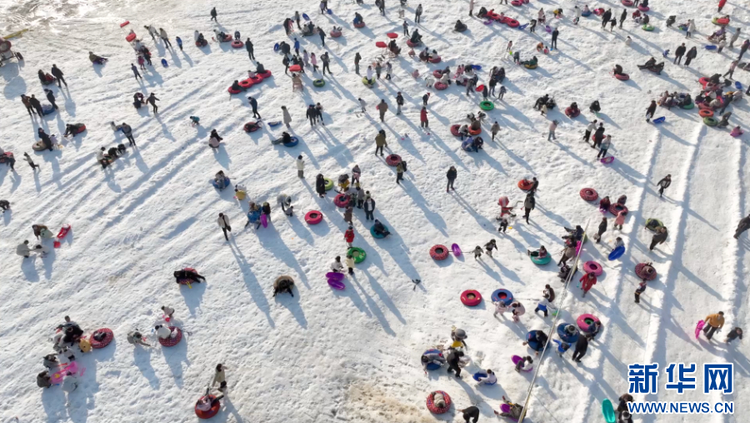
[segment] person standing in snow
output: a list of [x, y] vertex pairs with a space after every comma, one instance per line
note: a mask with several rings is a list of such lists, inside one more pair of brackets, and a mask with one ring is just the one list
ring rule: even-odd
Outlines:
[[129, 145], [132, 146], [136, 146], [136, 144], [132, 134], [132, 128], [126, 123], [124, 122], [118, 127], [126, 137], [129, 141]]
[[654, 116], [657, 105], [656, 101], [652, 100], [651, 103], [647, 109], [646, 116], [646, 122], [650, 122], [650, 121], [653, 117]]
[[[470, 419], [474, 419], [472, 423], [477, 423], [480, 415], [480, 411], [478, 407], [474, 406], [471, 406], [465, 409], [459, 409], [458, 412], [462, 413], [462, 416], [466, 423], [470, 423]], [[473, 5], [473, 0], [471, 1], [472, 5]], [[494, 376], [494, 374], [491, 375]]]
[[257, 101], [254, 97], [250, 96], [248, 96], [248, 100], [253, 112], [253, 117], [258, 119], [262, 119], [259, 113], [258, 112], [258, 105]]
[[673, 64], [680, 64], [683, 56], [687, 50], [684, 42], [675, 50], [675, 58], [673, 62]]
[[143, 80], [143, 79], [137, 68], [134, 64], [131, 63], [131, 69], [137, 82], [140, 77], [141, 81]]
[[183, 51], [183, 46], [182, 39], [178, 36], [176, 36], [175, 39], [179, 49], [181, 50], [179, 51]]
[[523, 204], [524, 206], [525, 211], [524, 220], [525, 218], [527, 224], [529, 224], [529, 217], [530, 213], [535, 207], [535, 199], [534, 194], [531, 192], [527, 194]]
[[35, 164], [34, 162], [28, 154], [27, 152], [24, 152], [24, 160], [29, 164], [33, 171], [37, 171], [35, 170], [41, 167], [40, 166]]
[[584, 133], [583, 139], [588, 145], [592, 131], [596, 130], [598, 120], [595, 119], [595, 120], [588, 125]]
[[635, 303], [640, 303], [640, 297], [642, 293], [646, 290], [647, 285], [647, 281], [643, 280], [636, 289], [635, 292]]
[[329, 68], [330, 60], [328, 53], [329, 52], [326, 52], [321, 55], [322, 65], [322, 72], [324, 76], [327, 69], [329, 75], [333, 75]]
[[427, 111], [425, 107], [423, 106], [420, 112], [420, 127], [425, 128], [429, 128], [429, 121], [427, 115]]
[[311, 104], [307, 107], [306, 114], [306, 118], [308, 118], [312, 127], [316, 126], [315, 125], [317, 114], [313, 105]]
[[492, 141], [494, 141], [496, 136], [500, 129], [500, 127], [497, 121], [495, 121], [491, 127]]
[[449, 192], [449, 190], [455, 190], [454, 187], [454, 182], [457, 177], [457, 171], [455, 167], [451, 166], [448, 171], [446, 175], [448, 180], [446, 191], [447, 192]]
[[357, 208], [363, 209], [362, 208], [364, 203], [365, 197], [365, 193], [363, 189], [359, 186], [356, 186], [355, 191], [357, 203]]
[[316, 192], [320, 195], [318, 196], [322, 198], [325, 197], [326, 193], [326, 182], [324, 177], [322, 174], [318, 174], [316, 178]]
[[724, 315], [723, 311], [719, 311], [718, 313], [714, 314], [708, 316], [704, 319], [705, 323], [703, 330], [703, 332], [710, 341], [715, 332], [719, 331], [722, 329], [725, 322]]
[[404, 105], [404, 99], [401, 92], [398, 92], [396, 97], [397, 109], [397, 115], [400, 115], [401, 113], [402, 106]]
[[607, 220], [605, 216], [600, 223], [598, 227], [598, 229], [597, 233], [594, 237], [596, 243], [599, 243], [601, 239], [601, 236], [606, 232], [607, 228]]
[[597, 158], [602, 158], [603, 160], [606, 156], [608, 150], [611, 146], [611, 135], [606, 135], [604, 139], [601, 143], [600, 146], [600, 150], [598, 154], [597, 153]]
[[404, 180], [403, 179], [403, 174], [405, 170], [404, 167], [404, 162], [402, 161], [400, 162], [399, 162], [396, 169], [397, 175], [396, 181], [400, 186], [400, 181]]
[[423, 14], [423, 8], [421, 3], [420, 3], [415, 11], [415, 15], [414, 22], [418, 24], [419, 23], [420, 23], [422, 12]]
[[359, 64], [361, 60], [361, 56], [359, 52], [358, 51], [355, 55], [354, 60], [355, 68], [355, 72], [358, 76], [359, 74]]
[[355, 261], [352, 253], [347, 253], [346, 260], [345, 259], [346, 266], [348, 270], [349, 275], [354, 275], [354, 271]]
[[552, 33], [551, 44], [551, 49], [553, 49], [557, 48], [557, 41], [559, 33], [558, 28], [555, 28]]
[[555, 132], [558, 123], [557, 120], [553, 120], [549, 127], [548, 140], [549, 141], [556, 140]]
[[379, 112], [381, 122], [384, 122], [385, 113], [386, 113], [388, 109], [388, 105], [382, 98], [381, 101], [376, 107], [376, 108]]
[[149, 97], [147, 98], [147, 102], [152, 105], [153, 113], [157, 114], [156, 113], [158, 112], [158, 106], [156, 105], [156, 101], [160, 101], [155, 95], [155, 93], [151, 93]]
[[480, 246], [476, 246], [474, 250], [473, 251], [475, 260], [481, 259], [483, 252], [482, 248]]
[[447, 359], [448, 367], [447, 371], [449, 374], [455, 372], [455, 376], [459, 378], [461, 373], [461, 369], [459, 365], [460, 358], [464, 356], [463, 351], [452, 349], [448, 355]]
[[648, 250], [652, 251], [657, 244], [661, 244], [665, 242], [667, 238], [668, 234], [666, 227], [660, 227], [657, 231], [657, 233], [653, 235], [651, 243]]
[[68, 85], [67, 82], [64, 80], [63, 73], [56, 65], [57, 64], [53, 64], [51, 70], [51, 74], [57, 79], [58, 87], [62, 88], [61, 87], [61, 83], [65, 84], [67, 89]]
[[589, 342], [588, 337], [584, 336], [579, 336], [576, 342], [575, 348], [574, 352], [572, 356], [572, 360], [580, 363], [582, 357], [586, 354]]
[[742, 337], [743, 333], [742, 328], [736, 327], [730, 331], [727, 335], [727, 337], [724, 342], [728, 343], [738, 338], [742, 341]]
[[374, 215], [373, 215], [376, 203], [370, 194], [368, 190], [365, 194], [364, 206], [364, 210], [366, 215], [366, 220], [374, 220]]
[[741, 219], [735, 232], [734, 237], [736, 239], [738, 239], [740, 235], [744, 232], [749, 228], [750, 228], [750, 215], [747, 216]]
[[382, 158], [383, 154], [384, 156], [383, 149], [383, 148], [388, 146], [386, 139], [386, 135], [385, 131], [381, 129], [378, 133], [378, 134], [375, 138], [376, 146], [375, 155], [377, 155], [379, 151]]
[[582, 297], [585, 297], [586, 293], [597, 283], [597, 277], [593, 272], [589, 272], [581, 277], [579, 281], [581, 284], [581, 288], [583, 291]]
[[739, 27], [737, 27], [735, 32], [731, 38], [730, 41], [729, 48], [733, 48], [733, 44], [736, 42], [739, 37], [741, 32], [741, 28]]
[[218, 24], [217, 17], [217, 12], [215, 7], [213, 7], [210, 12], [211, 19], [210, 20], [216, 21]]
[[668, 188], [671, 184], [671, 174], [669, 174], [666, 176], [657, 183], [657, 185], [659, 188], [659, 195], [661, 199], [664, 191], [664, 190]]
[[353, 247], [352, 243], [353, 243], [355, 236], [355, 235], [352, 224], [351, 226], [350, 224], [344, 235], [344, 238], [347, 243], [349, 248]]
[[491, 259], [492, 257], [492, 249], [497, 250], [496, 239], [492, 239], [484, 246], [487, 254]]
[[604, 12], [601, 19], [602, 19], [602, 29], [605, 29], [606, 24], [609, 23], [610, 19], [611, 19], [612, 13], [611, 9], [606, 9], [608, 10]]
[[165, 45], [169, 48], [173, 49], [167, 33], [163, 28], [159, 28], [159, 35]]
[[222, 229], [224, 235], [226, 240], [228, 241], [229, 240], [228, 236], [228, 232], [231, 233], [231, 228], [229, 220], [227, 216], [222, 213], [219, 213], [218, 222], [219, 227]]
[[300, 154], [296, 160], [296, 164], [297, 172], [299, 178], [304, 178], [304, 163], [303, 156], [301, 155]]

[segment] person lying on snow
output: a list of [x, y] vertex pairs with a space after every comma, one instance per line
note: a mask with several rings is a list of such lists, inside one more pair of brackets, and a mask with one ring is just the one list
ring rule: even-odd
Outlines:
[[565, 227], [564, 228], [568, 233], [568, 235], [563, 236], [562, 239], [570, 239], [574, 241], [579, 241], [582, 239], [584, 232], [583, 228], [579, 225], [577, 225], [575, 229], [573, 229]]
[[390, 233], [382, 223], [377, 219], [375, 219], [374, 227], [373, 232], [378, 235], [382, 235], [382, 236], [386, 237], [391, 234]]
[[64, 136], [66, 137], [70, 135], [75, 135], [82, 131], [82, 129], [86, 127], [85, 126], [84, 124], [67, 124], [66, 126], [66, 130]]
[[530, 257], [543, 258], [547, 256], [548, 252], [544, 246], [540, 246], [539, 250], [535, 251], [528, 250], [527, 252]]
[[442, 366], [446, 363], [446, 359], [438, 352], [433, 352], [422, 355], [421, 360], [422, 366], [426, 373], [427, 369], [427, 366], [431, 364], [437, 364], [438, 366]]
[[97, 64], [103, 64], [107, 59], [103, 57], [97, 55], [92, 52], [89, 52], [89, 59], [92, 63]]
[[173, 274], [176, 279], [177, 284], [182, 280], [189, 280], [196, 283], [205, 282], [205, 277], [201, 276], [197, 272], [193, 270], [184, 269], [180, 270], [174, 272]]
[[138, 344], [144, 346], [151, 347], [151, 345], [144, 341], [143, 336], [137, 329], [134, 331], [132, 331], [127, 334], [127, 340], [130, 344], [134, 345]]
[[523, 413], [523, 405], [513, 403], [509, 401], [503, 396], [502, 398], [505, 404], [510, 407], [510, 411], [508, 413], [502, 412], [504, 413], [499, 413], [493, 410], [494, 414], [504, 417], [508, 417], [512, 419], [518, 420]]

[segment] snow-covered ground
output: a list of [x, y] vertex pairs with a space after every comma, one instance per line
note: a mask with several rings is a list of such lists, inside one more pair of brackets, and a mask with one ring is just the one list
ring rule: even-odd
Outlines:
[[[542, 6], [560, 32], [559, 49], [541, 59], [537, 71], [514, 65], [504, 49], [510, 39], [525, 61], [550, 35], [540, 28], [534, 34], [468, 17], [468, 2], [425, 1], [420, 33], [445, 62], [428, 66], [403, 55], [393, 61], [394, 78], [367, 89], [354, 72], [353, 56], [360, 51], [365, 65], [383, 52], [374, 45], [389, 32], [402, 33], [396, 0], [388, 0], [386, 17], [371, 4], [333, 1], [333, 15], [320, 15], [317, 2], [225, 2], [217, 4], [219, 25], [209, 22], [211, 4], [191, 1], [51, 2], [0, 0], [0, 35], [31, 28], [13, 43], [26, 62], [2, 67], [1, 148], [16, 153], [16, 173], [0, 165], [0, 199], [10, 200], [13, 209], [3, 215], [0, 241], [1, 421], [39, 422], [196, 421], [192, 406], [211, 380], [216, 363], [226, 364], [230, 393], [216, 422], [424, 422], [461, 419], [456, 410], [476, 403], [489, 420], [503, 395], [523, 402], [532, 376], [513, 372], [509, 356], [528, 352], [520, 343], [530, 329], [547, 329], [553, 320], [532, 313], [546, 283], [559, 290], [562, 321], [572, 322], [583, 312], [600, 317], [605, 328], [580, 365], [548, 353], [532, 392], [527, 422], [601, 422], [600, 402], [627, 392], [627, 364], [642, 362], [735, 362], [735, 394], [729, 398], [695, 392], [679, 396], [662, 388], [649, 400], [735, 401], [735, 416], [710, 416], [710, 422], [741, 421], [748, 412], [748, 348], [742, 343], [722, 344], [729, 327], [748, 327], [747, 275], [750, 264], [746, 234], [737, 242], [731, 237], [738, 220], [748, 213], [747, 192], [750, 182], [747, 140], [704, 125], [695, 110], [658, 110], [668, 121], [658, 127], [644, 121], [645, 108], [664, 90], [699, 93], [698, 77], [726, 71], [739, 46], [718, 54], [703, 49], [715, 12], [714, 2], [653, 1], [651, 17], [657, 29], [646, 33], [628, 17], [622, 28], [604, 32], [594, 15], [573, 26], [573, 2], [534, 1], [522, 7], [476, 3], [528, 22]], [[581, 259], [605, 263], [605, 275], [584, 299], [574, 284], [564, 297], [554, 264], [538, 267], [529, 261], [525, 250], [544, 245], [559, 258], [563, 225], [597, 225], [602, 215], [577, 193], [586, 186], [613, 198], [626, 193], [630, 212], [623, 231], [607, 231], [601, 244], [586, 243]], [[507, 94], [488, 115], [483, 152], [466, 154], [448, 128], [478, 110], [479, 95], [467, 96], [458, 87], [429, 92], [429, 134], [418, 127], [424, 81], [410, 76], [464, 63], [481, 63], [480, 84], [492, 66], [505, 66]], [[320, 173], [334, 179], [356, 165], [362, 167], [362, 185], [377, 202], [376, 216], [393, 231], [391, 238], [374, 240], [361, 210], [354, 209], [355, 244], [368, 253], [342, 291], [332, 291], [324, 278], [332, 259], [345, 253], [343, 211], [315, 193], [314, 176]], [[102, 326], [113, 329], [117, 340], [105, 349], [77, 356], [86, 371], [68, 400], [59, 387], [41, 391], [33, 381], [51, 347], [50, 336], [68, 314], [89, 333]], [[273, 44], [287, 39], [280, 23], [298, 9], [326, 30], [343, 25], [342, 38], [297, 38], [307, 52], [330, 52], [332, 74], [323, 88], [314, 88], [308, 73], [303, 94], [294, 93]], [[192, 43], [196, 28], [210, 38], [215, 27], [253, 39], [256, 56], [275, 76], [250, 89], [266, 122], [280, 120], [282, 104], [291, 111], [298, 147], [271, 146], [281, 127], [246, 134], [241, 127], [253, 118], [245, 95], [229, 96], [225, 89], [254, 66], [244, 50], [213, 42], [201, 50]], [[19, 98], [24, 93], [45, 97], [35, 72], [55, 64], [64, 71], [69, 90], [54, 88], [60, 111], [40, 121], [46, 132], [62, 134], [66, 123], [85, 123], [89, 129], [54, 152], [32, 153], [39, 120], [29, 118]], [[453, 324], [469, 332], [469, 372], [492, 367], [501, 381], [494, 387], [476, 387], [467, 373], [461, 381], [440, 371], [425, 376], [418, 361], [424, 349], [447, 342]], [[161, 305], [174, 306], [177, 324], [190, 333], [176, 348], [135, 348], [124, 339], [136, 327], [148, 332], [161, 318]], [[524, 199], [516, 181], [534, 175], [541, 181], [530, 225], [517, 218], [506, 236], [497, 233], [498, 196]], [[243, 229], [248, 203], [235, 200], [231, 188], [219, 193], [209, 182], [218, 169], [247, 187], [250, 200], [275, 206], [269, 228]], [[581, 138], [593, 99], [602, 102], [600, 118], [613, 138], [614, 164], [602, 165]], [[59, 249], [23, 261], [14, 251], [38, 222], [56, 231], [65, 223], [74, 227]], [[660, 77], [635, 66], [683, 42], [700, 48], [691, 68], [668, 64]], [[138, 145], [105, 172], [95, 161], [96, 151], [126, 141], [108, 127], [110, 121], [130, 123]], [[489, 294], [500, 287], [510, 289], [528, 310], [519, 323], [493, 318]], [[124, 38], [131, 27], [143, 38], [156, 59], [140, 85], [129, 70], [136, 57]], [[397, 186], [395, 170], [373, 153], [375, 134], [385, 128], [390, 150], [409, 162], [404, 182]], [[721, 309], [727, 316], [725, 330], [709, 342], [692, 337], [695, 322]], [[659, 274], [637, 305], [633, 303], [636, 263], [652, 260]], [[450, 393], [455, 405], [449, 414], [434, 416], [425, 409], [425, 396], [436, 388]], [[670, 230], [668, 242], [649, 253], [650, 234], [642, 228], [648, 217], [660, 218]], [[168, 50], [145, 34], [148, 23], [184, 40], [184, 52]], [[171, 273], [188, 265], [206, 275], [208, 283], [178, 288]], [[467, 254], [436, 263], [427, 253], [433, 245], [458, 243]], [[133, 93], [140, 91], [161, 98], [158, 115], [131, 107]], [[272, 297], [272, 281], [286, 273], [296, 280], [295, 296]], [[723, 10], [746, 31], [750, 14], [746, 4], [732, 0]], [[664, 23], [671, 14], [681, 23], [693, 17], [699, 29], [692, 40]], [[493, 259], [474, 260], [469, 251], [495, 237], [500, 248]], [[304, 116], [306, 104], [321, 103], [326, 127], [311, 128]], [[546, 92], [562, 106], [543, 117], [531, 107]], [[747, 100], [731, 105], [731, 125], [749, 125]], [[486, 300], [476, 308], [463, 307], [458, 297], [465, 289], [478, 289]], [[281, 192], [293, 196], [296, 216], [287, 219], [274, 203]], [[616, 236], [622, 236], [628, 248], [620, 262], [605, 261]], [[229, 216], [235, 231], [226, 243], [215, 221], [221, 211]], [[706, 416], [644, 416], [644, 421], [706, 421]], [[459, 170], [455, 193], [445, 193], [445, 173], [452, 164]], [[216, 154], [206, 145], [209, 131], [216, 128], [226, 142]], [[326, 216], [321, 225], [306, 225], [303, 214], [317, 208]], [[654, 183], [670, 172], [674, 181], [661, 200]], [[571, 120], [561, 110], [575, 100], [585, 113]], [[608, 72], [618, 62], [632, 78], [618, 82]], [[381, 97], [391, 106], [383, 124], [374, 108]], [[294, 160], [300, 153], [306, 161], [305, 180], [297, 178]], [[496, 119], [502, 127], [497, 144], [489, 141], [488, 128]], [[91, 67], [88, 51], [110, 58], [104, 67]], [[27, 151], [42, 168], [34, 175], [21, 157]], [[588, 4], [612, 9], [618, 20], [623, 7], [615, 1]], [[547, 127], [558, 119], [557, 142], [546, 142]], [[397, 91], [407, 99], [403, 115], [395, 116]], [[350, 24], [356, 10], [368, 25], [359, 31]], [[366, 116], [354, 115], [360, 96], [369, 103]], [[459, 18], [470, 26], [466, 33], [451, 31]], [[405, 15], [412, 29], [416, 3], [410, 3]], [[750, 74], [737, 69], [735, 79], [750, 84]], [[566, 10], [564, 20], [549, 16], [556, 6]], [[201, 127], [190, 126], [190, 115], [201, 117]]]

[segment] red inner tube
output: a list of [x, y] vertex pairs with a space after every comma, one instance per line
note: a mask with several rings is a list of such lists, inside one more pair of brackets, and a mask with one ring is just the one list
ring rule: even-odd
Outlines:
[[460, 136], [459, 129], [460, 129], [460, 125], [453, 125], [450, 127], [450, 131], [452, 135], [456, 136]]
[[231, 86], [228, 88], [228, 92], [231, 94], [238, 94], [242, 91], [238, 90], [233, 90]]
[[713, 117], [714, 113], [712, 110], [708, 109], [701, 109], [699, 112], [699, 116], [704, 117]]
[[513, 28], [518, 27], [520, 24], [517, 20], [508, 18], [505, 23], [509, 26]]
[[433, 76], [437, 79], [443, 78], [442, 77], [442, 71], [440, 70], [437, 70], [433, 71]]
[[597, 276], [601, 275], [603, 271], [603, 270], [602, 266], [598, 263], [593, 261], [586, 261], [583, 266], [583, 270], [587, 273], [593, 273]]
[[624, 214], [628, 214], [628, 210], [627, 207], [616, 203], [615, 204], [611, 204], [609, 209], [610, 213], [611, 213], [616, 216], [618, 215], [620, 211], [624, 210]]
[[264, 79], [268, 78], [272, 76], [272, 72], [269, 70], [267, 70], [264, 72], [256, 75], [258, 76], [263, 79]]
[[396, 166], [401, 163], [402, 160], [401, 160], [400, 156], [395, 154], [391, 154], [386, 157], [386, 163], [391, 166]]
[[523, 190], [525, 191], [530, 190], [533, 184], [532, 182], [525, 179], [518, 181], [518, 187]]
[[335, 198], [334, 199], [334, 204], [340, 208], [344, 208], [348, 206], [349, 202], [349, 198], [347, 195], [343, 194], [337, 194]]
[[448, 88], [448, 85], [439, 81], [434, 84], [434, 88], [437, 90], [444, 90]]
[[475, 306], [479, 304], [482, 300], [482, 296], [478, 291], [474, 290], [467, 290], [461, 293], [461, 301], [464, 305], [469, 306]]
[[622, 81], [629, 80], [629, 74], [614, 74], [615, 78]]
[[511, 5], [516, 6], [521, 6], [523, 4], [521, 0], [512, 0], [511, 3]]
[[355, 23], [353, 24], [355, 28], [362, 28], [366, 25], [365, 24], [364, 22], [359, 22], [361, 23]]
[[[427, 407], [432, 413], [437, 414], [442, 414], [447, 412], [451, 408], [452, 402], [451, 398], [447, 393], [443, 391], [434, 391], [428, 395], [426, 402]], [[438, 392], [442, 394], [445, 400], [445, 408], [437, 408], [433, 402], [433, 393]]]
[[313, 225], [321, 222], [323, 218], [323, 216], [321, 212], [316, 210], [311, 210], [313, 211], [309, 211], [305, 216], [305, 219], [306, 223]]
[[[481, 134], [482, 130], [481, 128], [476, 130], [470, 129], [469, 130], [469, 134], [472, 135], [477, 135]], [[530, 186], [529, 187], [530, 189]]]
[[594, 201], [598, 199], [598, 194], [594, 189], [590, 188], [585, 188], [580, 191], [580, 195], [584, 200], [589, 201]]
[[171, 337], [166, 339], [158, 338], [160, 344], [164, 347], [172, 347], [178, 344], [181, 340], [183, 335], [181, 329], [178, 328], [174, 326], [169, 326], [169, 329], [173, 331], [173, 330], [177, 329], [177, 335], [173, 338]]
[[[95, 331], [90, 337], [89, 341], [93, 349], [100, 349], [105, 347], [109, 345], [114, 338], [114, 335], [111, 329], [106, 328], [102, 328]], [[105, 333], [105, 338], [100, 341], [94, 340], [94, 333]]]
[[242, 41], [238, 40], [234, 40], [233, 42], [232, 40], [231, 46], [234, 48], [241, 48], [245, 45], [244, 44]]
[[567, 116], [572, 118], [577, 117], [580, 113], [580, 109], [577, 109], [574, 111], [569, 107], [565, 109], [565, 113]]
[[439, 63], [441, 62], [441, 58], [442, 57], [438, 56], [428, 60], [430, 61], [428, 62], [435, 63]]
[[435, 260], [440, 261], [447, 259], [447, 258], [449, 254], [449, 250], [446, 246], [438, 244], [434, 246], [430, 249], [430, 253], [431, 257]]
[[244, 79], [246, 80], [239, 81], [239, 85], [244, 88], [250, 88], [253, 84], [254, 86], [254, 81], [250, 79]]
[[[196, 402], [195, 411], [196, 416], [202, 419], [209, 419], [215, 416], [219, 412], [221, 405], [219, 401], [216, 401], [209, 410], [204, 411], [197, 408], [198, 402]], [[213, 401], [216, 397], [213, 395], [209, 395], [209, 398]]]

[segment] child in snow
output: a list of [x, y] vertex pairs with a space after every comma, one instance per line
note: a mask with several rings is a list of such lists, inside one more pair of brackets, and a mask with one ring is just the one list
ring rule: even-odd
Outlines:
[[354, 270], [355, 261], [352, 254], [348, 253], [346, 257], [346, 265], [348, 268], [348, 273], [351, 275], [355, 274], [353, 268]]
[[565, 352], [571, 347], [571, 344], [560, 340], [554, 339], [552, 341], [558, 344], [557, 351], [558, 354], [561, 358]]
[[337, 273], [342, 273], [344, 268], [341, 262], [341, 260], [340, 256], [336, 256], [334, 262], [331, 264], [331, 268], [332, 272]]
[[510, 306], [511, 311], [512, 315], [512, 319], [514, 322], [518, 322], [521, 315], [525, 314], [525, 309], [521, 302], [519, 301], [513, 301]]
[[493, 302], [495, 309], [493, 316], [495, 317], [499, 314], [502, 316], [505, 312], [509, 310], [508, 306], [503, 300], [499, 301]]
[[166, 306], [162, 306], [161, 309], [164, 314], [165, 320], [170, 321], [175, 311], [173, 308]]
[[728, 343], [732, 341], [737, 338], [742, 339], [743, 332], [741, 328], [737, 327], [736, 327], [730, 331], [727, 335], [727, 337], [724, 343]]
[[485, 248], [488, 256], [491, 258], [492, 258], [492, 251], [493, 249], [497, 249], [497, 247], [495, 239], [493, 239], [486, 244], [485, 243]]
[[529, 370], [532, 366], [533, 364], [533, 360], [530, 356], [526, 356], [515, 365], [515, 370], [516, 372], [525, 371]]
[[481, 247], [477, 245], [473, 251], [475, 259], [476, 260], [481, 258], [483, 251]]
[[641, 294], [646, 290], [647, 285], [647, 281], [643, 280], [635, 291], [635, 303], [639, 303]]
[[588, 291], [596, 284], [597, 280], [596, 275], [592, 272], [586, 274], [580, 278], [579, 282], [581, 283], [580, 286], [583, 291], [583, 296], [585, 296]]

